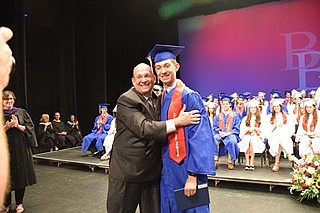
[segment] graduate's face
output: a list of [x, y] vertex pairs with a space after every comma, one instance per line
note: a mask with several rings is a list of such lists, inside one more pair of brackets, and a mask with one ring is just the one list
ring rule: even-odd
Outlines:
[[108, 108], [105, 107], [100, 109], [102, 115], [103, 114], [107, 114]]
[[10, 94], [6, 97], [4, 97], [2, 102], [4, 110], [5, 109], [12, 109], [14, 105], [15, 101], [14, 102], [14, 98], [12, 94]]
[[277, 113], [281, 112], [281, 106], [278, 104], [273, 106], [273, 110]]
[[223, 111], [225, 111], [226, 112], [230, 110], [231, 105], [229, 101], [227, 101], [223, 100], [222, 102], [221, 100], [221, 104]]
[[155, 83], [156, 79], [155, 75], [152, 72], [150, 66], [149, 66], [146, 64], [139, 64], [134, 68], [132, 80], [133, 85], [137, 91], [143, 95], [148, 96], [149, 96], [152, 94], [152, 90]]
[[155, 63], [155, 70], [159, 79], [164, 85], [166, 87], [172, 86], [176, 79], [176, 72], [179, 70], [180, 66], [174, 59], [168, 59], [163, 61]]
[[257, 107], [253, 106], [252, 105], [249, 109], [249, 110], [251, 114], [255, 114], [257, 111]]
[[305, 108], [306, 113], [311, 114], [312, 114], [315, 108], [313, 105], [307, 105]]
[[238, 98], [237, 103], [240, 105], [244, 104], [244, 99], [242, 98]]

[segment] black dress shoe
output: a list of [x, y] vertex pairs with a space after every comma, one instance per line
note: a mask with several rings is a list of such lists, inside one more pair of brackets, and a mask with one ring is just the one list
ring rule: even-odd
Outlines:
[[105, 151], [99, 151], [95, 156], [95, 157], [100, 158], [103, 156], [104, 152]]
[[96, 151], [92, 153], [92, 156], [95, 157], [99, 154], [99, 151]]

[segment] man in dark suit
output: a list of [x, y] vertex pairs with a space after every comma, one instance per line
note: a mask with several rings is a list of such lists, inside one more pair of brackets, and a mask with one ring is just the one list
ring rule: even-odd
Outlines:
[[117, 115], [116, 120], [117, 132], [115, 136], [110, 162], [109, 177], [109, 185], [107, 203], [107, 209], [109, 213], [126, 213], [135, 212], [139, 203], [140, 212], [151, 212], [155, 213], [160, 212], [159, 183], [162, 166], [161, 159], [161, 143], [165, 141], [167, 133], [175, 131], [177, 127], [184, 126], [191, 124], [199, 124], [200, 118], [197, 110], [184, 113], [185, 107], [180, 111], [179, 116], [171, 120], [165, 121], [159, 121], [160, 105], [160, 97], [156, 96], [152, 91], [156, 78], [149, 65], [141, 63], [134, 67], [132, 81], [134, 87], [130, 89], [119, 97], [117, 104]]

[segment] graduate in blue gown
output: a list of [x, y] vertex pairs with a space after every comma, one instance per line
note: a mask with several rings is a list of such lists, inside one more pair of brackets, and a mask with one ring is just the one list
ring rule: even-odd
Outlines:
[[238, 156], [240, 150], [237, 143], [240, 141], [239, 135], [240, 131], [241, 116], [237, 113], [232, 111], [231, 106], [231, 97], [226, 95], [221, 98], [221, 112], [215, 116], [213, 124], [213, 131], [215, 144], [217, 144], [219, 148], [219, 152], [215, 152], [216, 167], [218, 164], [218, 156], [222, 156], [228, 154], [228, 169], [233, 170], [234, 168], [234, 163]]
[[108, 109], [107, 106], [110, 104], [101, 104], [100, 103], [99, 108], [100, 115], [95, 118], [94, 125], [93, 129], [92, 129], [90, 134], [86, 135], [83, 139], [82, 148], [82, 152], [86, 152], [89, 150], [98, 157], [100, 157], [103, 155], [104, 149], [103, 143], [105, 138], [106, 137], [111, 125], [111, 123], [114, 117], [111, 115], [107, 113]]
[[201, 117], [200, 125], [191, 125], [177, 130], [172, 135], [168, 135], [167, 140], [162, 149], [162, 156], [163, 168], [160, 187], [161, 207], [161, 212], [165, 213], [170, 212], [197, 212], [201, 213], [210, 212], [209, 208], [209, 204], [200, 206], [182, 211], [178, 208], [174, 194], [174, 190], [184, 188], [184, 194], [189, 197], [195, 195], [198, 185], [208, 182], [207, 175], [215, 175], [213, 155], [217, 148], [213, 142], [213, 136], [209, 119], [200, 95], [183, 84], [184, 83], [176, 78], [176, 73], [180, 67], [176, 60], [176, 56], [181, 52], [184, 47], [168, 45], [156, 45], [148, 55], [154, 59], [154, 67], [159, 79], [163, 84], [166, 95], [162, 98], [161, 115], [161, 120], [166, 120], [171, 119], [171, 116], [177, 116], [176, 112], [186, 104], [186, 111], [190, 111], [196, 109], [200, 111]]

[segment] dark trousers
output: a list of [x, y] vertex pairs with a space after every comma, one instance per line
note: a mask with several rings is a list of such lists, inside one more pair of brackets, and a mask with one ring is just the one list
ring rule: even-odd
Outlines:
[[[17, 190], [13, 191], [15, 192], [15, 197], [16, 205], [22, 204], [23, 202], [25, 191], [25, 186], [24, 188]], [[11, 192], [10, 192], [6, 194], [5, 202], [5, 206], [7, 207], [11, 205], [11, 198], [12, 200]]]
[[154, 180], [146, 182], [136, 182], [138, 183], [127, 182], [117, 179], [113, 178], [109, 176], [109, 181], [107, 201], [107, 209], [108, 213], [134, 213], [139, 203], [140, 213], [160, 213], [160, 202], [159, 179]]

